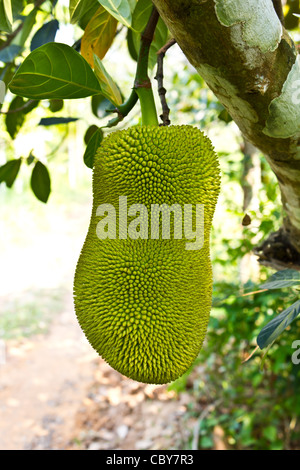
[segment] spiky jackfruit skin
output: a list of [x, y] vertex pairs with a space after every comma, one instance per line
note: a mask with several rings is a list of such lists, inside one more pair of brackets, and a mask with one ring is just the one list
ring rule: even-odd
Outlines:
[[[212, 268], [210, 258], [210, 230], [220, 187], [220, 173], [217, 157], [210, 141], [201, 131], [191, 126], [178, 126], [162, 127], [140, 126], [112, 133], [104, 139], [95, 157], [93, 176], [93, 209], [88, 233], [77, 265], [74, 283], [74, 299], [77, 318], [87, 338], [95, 350], [115, 369], [126, 376], [140, 382], [161, 384], [171, 382], [183, 374], [192, 364], [200, 351], [206, 332], [211, 307], [212, 287]], [[99, 217], [96, 213], [98, 205], [109, 203], [116, 208], [118, 228], [119, 196], [127, 196], [128, 207], [133, 204], [145, 204], [150, 215], [152, 204], [181, 204], [204, 204], [204, 244], [200, 250], [186, 250], [186, 239], [161, 239], [117, 239], [99, 239], [96, 232]]]

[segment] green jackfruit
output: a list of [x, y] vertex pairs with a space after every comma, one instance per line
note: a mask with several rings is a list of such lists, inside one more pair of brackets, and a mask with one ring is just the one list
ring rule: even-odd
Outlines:
[[[168, 127], [140, 126], [114, 132], [104, 139], [95, 156], [93, 175], [93, 207], [89, 229], [77, 265], [74, 282], [74, 301], [77, 318], [87, 338], [95, 350], [115, 369], [124, 375], [140, 382], [161, 384], [171, 382], [180, 376], [191, 366], [201, 349], [206, 332], [211, 307], [212, 287], [212, 268], [210, 258], [210, 230], [220, 188], [220, 173], [217, 157], [210, 141], [200, 130], [190, 126], [172, 126]], [[195, 245], [197, 233], [202, 238], [197, 223], [200, 207], [204, 207], [202, 230], [203, 239]]]

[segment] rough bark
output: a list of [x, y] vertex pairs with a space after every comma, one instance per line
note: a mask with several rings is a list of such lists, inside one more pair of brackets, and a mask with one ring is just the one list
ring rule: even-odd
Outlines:
[[293, 42], [277, 16], [272, 0], [152, 0], [183, 52], [236, 122], [245, 138], [264, 153], [278, 180], [282, 197], [283, 210], [285, 215], [283, 231], [285, 236], [296, 250], [300, 253], [300, 61]]

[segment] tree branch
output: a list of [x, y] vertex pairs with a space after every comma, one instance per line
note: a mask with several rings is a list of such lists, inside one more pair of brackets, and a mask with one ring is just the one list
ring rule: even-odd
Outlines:
[[170, 110], [167, 104], [166, 97], [166, 90], [163, 85], [163, 80], [164, 76], [163, 71], [163, 62], [165, 55], [169, 48], [173, 46], [177, 41], [173, 38], [165, 44], [157, 53], [157, 72], [155, 78], [158, 83], [158, 92], [160, 99], [162, 107], [162, 115], [159, 115], [163, 122], [163, 126], [167, 126], [170, 125], [170, 121], [169, 116]]
[[154, 33], [159, 19], [159, 14], [155, 7], [153, 7], [149, 20], [141, 36], [141, 42], [134, 84], [134, 88], [139, 98], [141, 107], [142, 117], [142, 123], [145, 125], [158, 125], [158, 121], [151, 83], [148, 73], [148, 63], [150, 47], [154, 37]]
[[233, 9], [230, 2], [223, 0], [152, 0], [160, 14], [185, 55], [232, 117], [247, 140], [264, 153], [278, 180], [285, 215], [284, 230], [290, 243], [300, 252], [300, 80], [300, 62], [294, 43], [278, 19], [271, 0], [236, 0], [238, 7]]
[[0, 113], [3, 114], [7, 115], [8, 114], [12, 114], [24, 111], [27, 108], [34, 103], [38, 101], [39, 100], [31, 99], [26, 102], [22, 106], [15, 109], [13, 109], [5, 111], [0, 110]]
[[6, 41], [1, 44], [0, 46], [0, 50], [2, 50], [7, 47], [9, 46], [9, 45], [13, 40], [16, 36], [21, 30], [23, 27], [23, 23], [20, 23], [19, 25], [13, 32], [6, 36]]
[[274, 8], [276, 12], [278, 17], [283, 25], [284, 25], [285, 21], [282, 4], [282, 1], [280, 0], [272, 0]]
[[111, 111], [117, 113], [117, 117], [113, 118], [105, 127], [111, 127], [115, 126], [124, 119], [134, 107], [139, 97], [142, 110], [142, 114], [148, 125], [150, 123], [156, 125], [158, 124], [155, 106], [152, 91], [151, 82], [148, 75], [148, 63], [150, 47], [153, 39], [155, 30], [159, 19], [159, 15], [155, 7], [153, 9], [145, 29], [141, 36], [141, 41], [133, 89], [130, 96], [127, 101], [113, 110]]

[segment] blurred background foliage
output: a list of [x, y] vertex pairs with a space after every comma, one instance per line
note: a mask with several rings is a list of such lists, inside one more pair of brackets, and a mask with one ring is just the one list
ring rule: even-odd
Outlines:
[[[300, 366], [292, 363], [292, 342], [300, 338], [300, 320], [294, 322], [271, 347], [264, 359], [262, 351], [255, 351], [257, 334], [265, 324], [295, 300], [296, 294], [286, 288], [252, 294], [274, 271], [258, 264], [251, 250], [281, 225], [281, 204], [277, 182], [263, 156], [244, 141], [237, 127], [175, 44], [168, 52], [165, 59], [165, 85], [172, 124], [190, 124], [200, 127], [212, 140], [219, 155], [222, 174], [222, 190], [213, 225], [211, 251], [214, 273], [214, 301], [205, 344], [193, 368], [169, 387], [179, 394], [184, 392], [191, 394], [191, 404], [186, 414], [195, 417], [197, 423], [188, 443], [182, 443], [183, 448], [205, 449], [216, 448], [216, 435], [221, 432], [223, 446], [234, 449], [300, 449]], [[1, 242], [0, 251], [3, 278], [0, 320], [0, 333], [5, 340], [46, 331], [67, 290], [71, 288], [72, 270], [87, 229], [91, 200], [91, 170], [84, 165], [83, 156], [87, 142], [95, 129], [107, 124], [110, 117], [108, 100], [101, 98], [59, 101], [43, 101], [18, 113], [4, 114], [10, 109], [22, 107], [25, 100], [16, 98], [8, 92], [2, 107], [0, 135], [0, 166], [11, 160], [23, 159], [21, 168], [11, 188], [3, 181], [0, 186], [0, 224]], [[23, 51], [14, 57], [5, 55], [15, 52], [2, 47], [6, 37], [0, 36], [0, 78], [8, 82], [16, 68], [37, 41], [36, 34], [47, 20], [59, 20], [59, 28], [55, 33], [55, 41], [73, 45], [83, 34], [79, 25], [70, 25], [68, 2], [45, 2], [28, 31]], [[135, 72], [134, 52], [127, 50], [132, 46], [125, 27], [120, 27], [104, 62], [111, 76], [115, 77], [124, 97], [129, 95]], [[38, 161], [44, 165], [50, 178], [46, 205], [35, 197], [31, 182], [33, 165]], [[300, 12], [299, 1], [289, 0], [284, 6], [287, 27], [297, 44], [298, 38], [298, 18], [292, 14]], [[140, 116], [138, 107], [117, 126], [122, 128], [139, 123]], [[26, 16], [26, 8], [30, 11], [31, 1], [26, 7], [21, 0], [14, 2], [17, 13]], [[160, 106], [157, 94], [154, 65], [151, 75], [158, 110]], [[61, 121], [40, 121], [55, 117]], [[104, 128], [104, 135], [113, 130]], [[246, 214], [248, 218], [247, 224], [243, 223]]]

